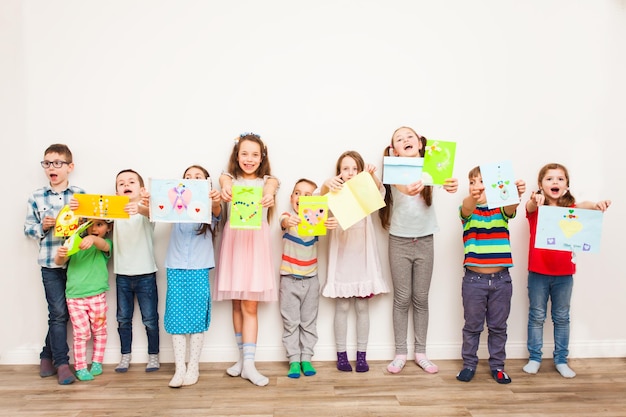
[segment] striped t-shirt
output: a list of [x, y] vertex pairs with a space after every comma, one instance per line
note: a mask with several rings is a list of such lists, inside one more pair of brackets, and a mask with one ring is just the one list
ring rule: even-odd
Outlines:
[[459, 212], [463, 226], [463, 238], [465, 257], [463, 266], [489, 267], [513, 267], [508, 226], [508, 220], [515, 217], [515, 215], [508, 217], [502, 207], [490, 209], [485, 205], [478, 205], [469, 217], [463, 218], [461, 214], [461, 206]]
[[[316, 275], [318, 267], [317, 256], [317, 248], [318, 236], [299, 236], [297, 232], [297, 227], [292, 227], [285, 230], [283, 236], [283, 249], [282, 260], [280, 268], [280, 275], [293, 275], [303, 277], [312, 277]], [[283, 213], [280, 218], [280, 222], [290, 214], [288, 213]]]

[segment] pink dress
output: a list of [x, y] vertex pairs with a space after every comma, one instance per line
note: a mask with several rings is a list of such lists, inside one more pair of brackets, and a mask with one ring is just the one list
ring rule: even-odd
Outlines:
[[376, 237], [372, 219], [370, 215], [344, 231], [341, 227], [329, 231], [328, 273], [326, 282], [322, 292], [324, 297], [334, 298], [367, 297], [378, 294], [390, 292], [384, 279], [376, 241]]
[[[228, 221], [231, 213], [228, 205], [227, 220], [223, 232], [217, 268], [217, 273], [213, 297], [215, 301], [227, 300], [278, 301], [277, 273], [274, 268], [272, 258], [269, 226], [267, 222], [267, 209], [263, 208], [263, 222], [260, 230], [242, 229], [232, 229]], [[263, 178], [248, 180], [238, 178], [233, 180], [233, 185], [263, 186], [265, 182]]]

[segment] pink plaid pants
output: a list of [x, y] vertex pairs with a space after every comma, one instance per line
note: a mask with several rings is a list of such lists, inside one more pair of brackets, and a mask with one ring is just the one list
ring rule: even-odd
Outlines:
[[88, 340], [93, 336], [93, 349], [92, 362], [97, 362], [102, 363], [107, 340], [107, 329], [106, 324], [108, 307], [106, 301], [106, 295], [103, 293], [92, 297], [67, 299], [67, 305], [73, 329], [73, 349], [75, 365], [75, 369], [78, 370], [87, 368], [86, 356], [87, 344]]

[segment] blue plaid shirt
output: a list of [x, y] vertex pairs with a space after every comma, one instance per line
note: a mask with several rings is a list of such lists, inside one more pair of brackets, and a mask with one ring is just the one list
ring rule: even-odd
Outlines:
[[48, 185], [35, 191], [30, 197], [27, 204], [27, 213], [24, 225], [24, 232], [26, 236], [38, 240], [39, 246], [38, 264], [43, 267], [54, 268], [60, 267], [54, 263], [54, 258], [58, 249], [64, 243], [64, 237], [54, 237], [54, 228], [48, 229], [45, 233], [43, 230], [42, 221], [45, 216], [49, 216], [56, 217], [63, 207], [68, 204], [74, 194], [83, 194], [86, 192], [81, 188], [68, 185], [67, 189], [59, 193], [55, 191]]

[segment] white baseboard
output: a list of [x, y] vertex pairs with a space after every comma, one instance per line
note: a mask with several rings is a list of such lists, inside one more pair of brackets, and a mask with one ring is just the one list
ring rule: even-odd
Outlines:
[[[626, 340], [614, 341], [582, 341], [570, 343], [570, 358], [581, 358], [626, 357]], [[40, 348], [20, 348], [0, 353], [0, 365], [19, 364], [38, 364]], [[237, 360], [238, 354], [234, 346], [205, 346], [201, 355], [201, 362], [229, 362]], [[461, 344], [432, 344], [427, 346], [427, 355], [434, 360], [460, 360]], [[286, 361], [284, 347], [280, 346], [258, 346], [256, 358], [258, 362], [269, 361]], [[391, 360], [394, 354], [393, 346], [387, 345], [378, 345], [370, 343], [367, 352], [368, 360]], [[336, 349], [334, 344], [318, 345], [315, 349], [314, 361], [336, 361]], [[524, 342], [507, 343], [507, 359], [524, 359], [529, 356]], [[132, 363], [146, 363], [148, 358], [147, 351], [147, 346], [133, 346]], [[120, 356], [119, 347], [106, 348], [104, 363], [110, 364], [117, 363]], [[161, 348], [160, 359], [162, 363], [169, 363], [174, 361], [174, 355], [171, 346]], [[545, 343], [543, 349], [545, 358], [552, 358], [553, 343]], [[482, 343], [479, 349], [479, 358], [484, 359], [488, 358], [486, 343]], [[353, 360], [356, 355], [356, 346], [348, 346], [348, 357]]]

